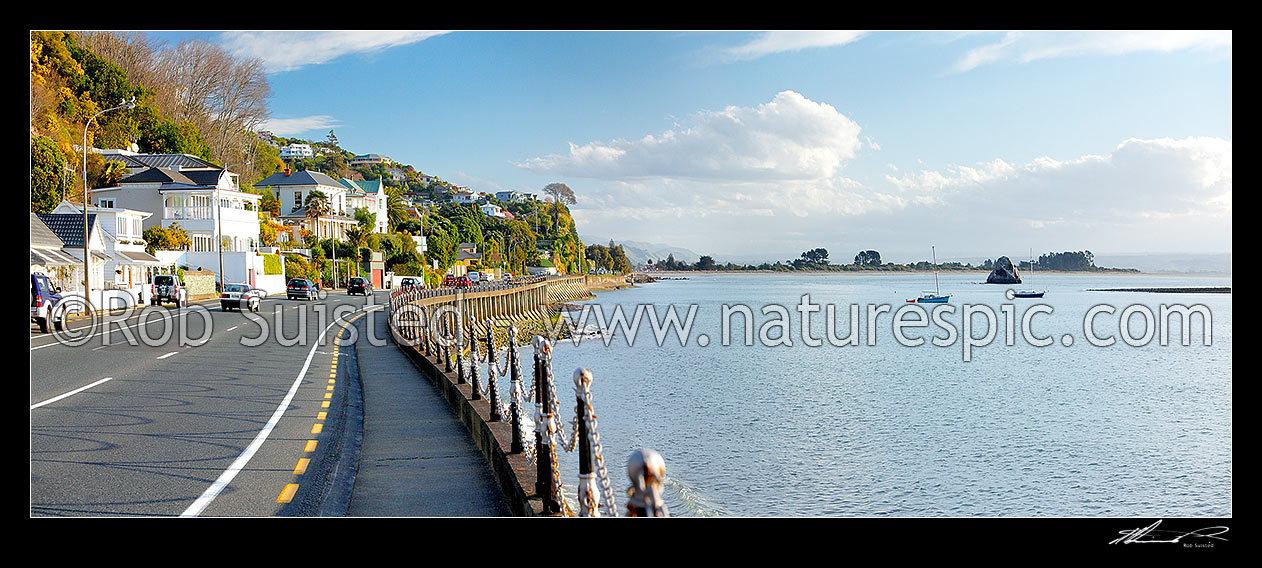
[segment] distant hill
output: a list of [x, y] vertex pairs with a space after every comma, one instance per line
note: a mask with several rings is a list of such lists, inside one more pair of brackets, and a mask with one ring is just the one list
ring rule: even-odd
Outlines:
[[[649, 259], [654, 260], [664, 259], [673, 253], [675, 260], [691, 263], [699, 261], [701, 255], [688, 249], [663, 244], [634, 241], [621, 241], [613, 238], [615, 244], [622, 246], [629, 261], [636, 266], [645, 264]], [[600, 238], [586, 235], [581, 237], [585, 245], [597, 244], [608, 245], [610, 238]]]
[[1212, 273], [1231, 274], [1231, 253], [1211, 254], [1102, 254], [1094, 255], [1096, 266], [1134, 268], [1146, 273]]

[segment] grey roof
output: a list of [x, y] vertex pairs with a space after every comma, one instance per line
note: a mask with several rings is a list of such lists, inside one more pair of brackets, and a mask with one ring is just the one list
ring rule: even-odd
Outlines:
[[105, 160], [118, 161], [123, 161], [126, 166], [130, 168], [148, 167], [155, 168], [216, 168], [216, 165], [196, 156], [185, 154], [137, 154], [133, 155], [111, 154], [102, 156]]
[[116, 251], [118, 255], [121, 255], [124, 259], [140, 263], [161, 264], [161, 262], [155, 257], [143, 251]]
[[344, 187], [341, 183], [327, 175], [316, 171], [303, 170], [293, 172], [286, 176], [284, 172], [277, 172], [254, 184], [255, 187], [296, 185], [321, 185], [333, 187]]
[[76, 265], [82, 262], [58, 249], [33, 249], [30, 251], [31, 265], [53, 266]]
[[30, 244], [31, 248], [49, 249], [59, 249], [66, 245], [56, 234], [52, 232], [44, 222], [34, 213], [30, 213]]
[[[43, 222], [52, 233], [62, 240], [64, 247], [75, 248], [83, 248], [84, 239], [83, 214], [48, 214], [37, 214], [38, 218]], [[88, 220], [89, 230], [95, 226], [97, 214], [88, 213]]]
[[150, 167], [142, 171], [122, 179], [118, 184], [135, 183], [174, 183], [194, 185], [200, 185], [181, 172], [159, 168]]

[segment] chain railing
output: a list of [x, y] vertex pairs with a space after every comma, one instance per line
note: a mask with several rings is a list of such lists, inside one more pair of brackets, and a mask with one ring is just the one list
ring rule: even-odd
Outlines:
[[[534, 352], [530, 389], [523, 389], [517, 327], [507, 326], [504, 365], [500, 365], [493, 321], [485, 320], [485, 346], [479, 346], [477, 326], [472, 315], [464, 319], [448, 306], [435, 307], [423, 300], [454, 294], [454, 289], [407, 289], [393, 291], [390, 296], [391, 320], [401, 338], [449, 374], [455, 373], [456, 384], [470, 383], [472, 400], [487, 400], [490, 406], [490, 422], [510, 421], [512, 438], [509, 453], [523, 455], [537, 467], [535, 492], [542, 500], [543, 514], [587, 517], [618, 516], [618, 508], [608, 473], [592, 400], [592, 372], [582, 368], [574, 370], [575, 412], [568, 429], [563, 428], [552, 368], [552, 343], [538, 335], [531, 342]], [[626, 470], [631, 483], [627, 490], [626, 515], [633, 517], [669, 517], [662, 495], [664, 460], [653, 450], [641, 449], [629, 456]], [[578, 454], [577, 512], [568, 504], [558, 469], [558, 450]], [[534, 444], [526, 443], [523, 404], [534, 401]], [[511, 385], [507, 405], [500, 399], [497, 377], [508, 376]], [[541, 276], [528, 281], [522, 278], [510, 285], [499, 285], [508, 288], [544, 281]], [[485, 363], [488, 377], [483, 384], [477, 367]], [[496, 285], [482, 285], [480, 291]]]

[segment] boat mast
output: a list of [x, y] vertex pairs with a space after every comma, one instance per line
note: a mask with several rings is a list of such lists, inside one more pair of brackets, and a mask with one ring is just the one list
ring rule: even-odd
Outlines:
[[938, 281], [937, 269], [936, 260], [936, 248], [931, 245], [931, 251], [933, 258], [935, 281], [935, 295], [940, 295], [940, 291]]

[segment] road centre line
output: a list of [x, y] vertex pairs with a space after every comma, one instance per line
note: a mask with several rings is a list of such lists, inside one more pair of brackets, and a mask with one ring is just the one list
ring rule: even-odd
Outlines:
[[112, 380], [112, 377], [107, 377], [87, 385], [55, 397], [33, 405], [29, 408], [33, 410], [37, 408], [68, 397], [108, 381]]
[[[322, 344], [328, 331], [339, 322], [336, 319], [323, 329], [308, 354], [301, 368], [287, 393], [269, 420], [242, 454], [220, 475], [218, 479], [179, 516], [184, 517], [194, 517], [199, 515], [232, 481], [245, 467], [270, 435], [289, 406], [297, 391], [303, 382], [317, 348]], [[288, 498], [284, 502], [288, 502], [297, 488], [297, 484], [289, 484], [280, 498]], [[384, 306], [378, 305], [370, 309], [374, 310], [380, 309]], [[326, 393], [326, 399], [330, 394]]]

